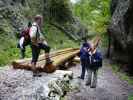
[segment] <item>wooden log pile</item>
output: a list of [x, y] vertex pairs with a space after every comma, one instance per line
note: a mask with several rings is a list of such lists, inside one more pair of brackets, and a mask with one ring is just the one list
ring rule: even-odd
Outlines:
[[[73, 58], [80, 52], [79, 48], [66, 48], [68, 49], [58, 50], [60, 51], [53, 52], [50, 54], [50, 58], [53, 60], [53, 64], [51, 64], [47, 66], [45, 66], [46, 61], [45, 60], [45, 55], [41, 55], [38, 60], [36, 70], [41, 71], [39, 72], [44, 72], [51, 73], [55, 71], [58, 67], [60, 65], [61, 65], [66, 62]], [[20, 60], [16, 60], [12, 62], [13, 68], [15, 69], [19, 69], [32, 70], [31, 62], [31, 58], [26, 58], [28, 59]]]

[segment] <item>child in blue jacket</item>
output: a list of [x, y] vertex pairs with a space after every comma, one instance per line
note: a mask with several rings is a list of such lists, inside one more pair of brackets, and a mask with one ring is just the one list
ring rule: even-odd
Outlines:
[[90, 56], [88, 52], [88, 51], [90, 48], [90, 44], [86, 42], [84, 42], [81, 47], [80, 50], [80, 58], [82, 70], [80, 77], [80, 79], [83, 79], [84, 80], [86, 70], [89, 65], [89, 56]]

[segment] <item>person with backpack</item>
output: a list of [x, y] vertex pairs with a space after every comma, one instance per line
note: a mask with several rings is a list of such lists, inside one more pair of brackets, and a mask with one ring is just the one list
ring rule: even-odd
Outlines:
[[79, 77], [80, 79], [84, 80], [85, 75], [88, 65], [89, 67], [89, 61], [88, 63], [89, 59], [90, 54], [89, 56], [88, 51], [90, 48], [90, 44], [85, 40], [80, 49], [80, 57], [81, 65], [82, 69], [81, 74]]
[[90, 57], [89, 55], [89, 62], [88, 60], [89, 66], [87, 68], [88, 75], [88, 79], [87, 80], [86, 85], [90, 85], [91, 88], [96, 88], [97, 82], [97, 73], [99, 68], [102, 67], [102, 55], [100, 51], [92, 45], [91, 44], [91, 48], [89, 52]]
[[29, 32], [32, 25], [31, 22], [28, 22], [28, 26], [22, 30], [22, 31], [19, 36], [19, 42], [17, 47], [20, 49], [21, 59], [24, 59], [25, 57], [25, 53], [26, 49], [25, 51], [26, 46], [30, 44], [31, 40], [30, 42], [30, 37]]
[[33, 70], [32, 68], [33, 72], [33, 76], [38, 76], [38, 75], [40, 76], [37, 70], [36, 69], [36, 64], [38, 60], [39, 54], [41, 49], [43, 49], [45, 52], [46, 65], [49, 64], [53, 63], [52, 62], [49, 56], [50, 48], [47, 44], [47, 42], [46, 42], [44, 37], [42, 33], [41, 34], [41, 29], [43, 17], [40, 15], [36, 15], [34, 19], [34, 21], [31, 28], [30, 29], [31, 46], [32, 52], [32, 59], [31, 63]]

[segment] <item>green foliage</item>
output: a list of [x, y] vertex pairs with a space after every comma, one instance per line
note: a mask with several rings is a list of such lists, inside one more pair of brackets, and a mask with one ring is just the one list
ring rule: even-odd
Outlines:
[[48, 4], [49, 8], [48, 6], [49, 9], [48, 9], [50, 20], [51, 22], [51, 20], [55, 21], [59, 23], [63, 23], [71, 20], [72, 16], [72, 12], [70, 8], [70, 6], [69, 2], [70, 4], [69, 0], [49, 0], [49, 6]]
[[4, 64], [8, 64], [6, 63], [10, 61], [8, 60], [11, 60], [13, 56], [17, 56], [15, 54], [17, 53], [13, 51], [16, 51], [14, 49], [14, 45], [15, 43], [13, 39], [11, 38], [13, 37], [10, 37], [6, 34], [5, 33], [1, 33], [0, 36], [1, 36], [0, 39], [0, 44], [1, 42], [0, 49], [0, 65]]
[[74, 5], [74, 9], [73, 11], [76, 16], [78, 16], [83, 23], [87, 23], [86, 24], [88, 27], [90, 32], [103, 33], [107, 32], [106, 31], [106, 28], [109, 22], [110, 14], [109, 9], [110, 1], [108, 0], [81, 0], [76, 4]]
[[129, 95], [128, 100], [133, 100], [133, 94], [131, 95]]
[[36, 15], [37, 14], [42, 14], [44, 9], [44, 5], [43, 7], [44, 3], [43, 0], [28, 0], [30, 1], [27, 0], [28, 4], [28, 7], [25, 7], [22, 12], [24, 12], [22, 14], [26, 17], [31, 17]]
[[48, 24], [46, 24], [44, 30], [45, 33], [44, 34], [46, 38], [46, 40], [47, 40], [49, 45], [50, 45], [53, 50], [64, 48], [77, 47], [78, 47], [78, 43], [76, 43], [68, 38], [65, 34], [56, 28]]

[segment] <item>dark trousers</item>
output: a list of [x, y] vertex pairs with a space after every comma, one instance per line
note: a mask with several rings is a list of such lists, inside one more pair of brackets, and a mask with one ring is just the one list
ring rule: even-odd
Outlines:
[[45, 44], [41, 43], [38, 43], [38, 46], [31, 44], [32, 54], [32, 62], [36, 64], [37, 61], [40, 53], [41, 48], [42, 49], [46, 52], [44, 53], [49, 53], [50, 51], [50, 47]]
[[90, 85], [90, 86], [95, 88], [97, 84], [97, 74], [98, 70], [93, 70], [88, 68], [87, 70], [88, 74], [87, 82], [86, 83]]
[[81, 79], [84, 79], [86, 71], [89, 66], [89, 61], [86, 59], [81, 59], [81, 64], [82, 68], [81, 77], [80, 75]]
[[24, 59], [25, 57], [26, 46], [30, 45], [30, 41], [26, 41], [25, 43], [24, 41], [23, 48], [21, 48], [19, 43], [17, 44], [17, 48], [21, 49], [20, 50], [21, 59]]
[[22, 48], [20, 48], [21, 59], [24, 59], [25, 57], [25, 46], [22, 50]]

